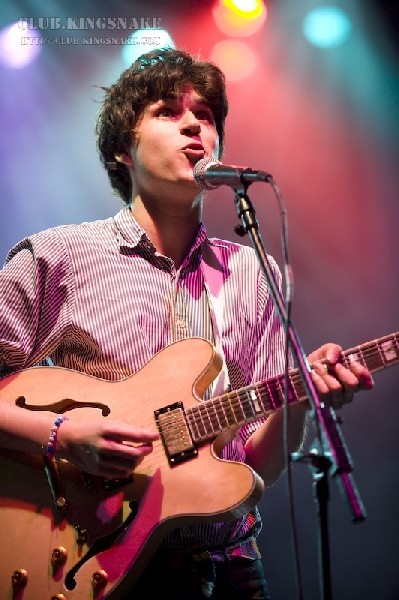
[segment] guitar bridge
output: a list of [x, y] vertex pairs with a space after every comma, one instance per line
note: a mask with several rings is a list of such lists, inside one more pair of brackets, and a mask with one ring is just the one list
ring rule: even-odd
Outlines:
[[187, 423], [182, 402], [175, 403], [154, 411], [155, 418], [168, 459], [170, 465], [174, 466], [179, 463], [197, 456], [198, 452], [193, 442]]

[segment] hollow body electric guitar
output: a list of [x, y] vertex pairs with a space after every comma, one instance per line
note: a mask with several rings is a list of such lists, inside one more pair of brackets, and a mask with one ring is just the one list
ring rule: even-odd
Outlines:
[[[166, 347], [133, 376], [119, 382], [109, 382], [60, 367], [33, 367], [0, 380], [0, 397], [2, 401], [18, 405], [23, 410], [48, 410], [58, 414], [68, 414], [73, 421], [81, 422], [98, 414], [140, 427], [153, 427], [160, 431], [160, 440], [154, 443], [153, 451], [127, 479], [106, 480], [83, 473], [67, 461], [51, 459], [0, 449], [0, 532], [3, 548], [0, 564], [0, 596], [12, 600], [99, 600], [120, 598], [133, 585], [166, 534], [174, 528], [192, 523], [228, 520], [244, 514], [260, 500], [264, 489], [263, 482], [247, 465], [219, 458], [222, 449], [240, 426], [276, 411], [284, 405], [283, 390], [284, 376], [277, 377], [203, 401], [202, 395], [221, 370], [221, 359], [213, 346], [202, 338], [188, 338]], [[358, 359], [374, 373], [399, 362], [399, 332], [343, 352], [344, 364]], [[298, 369], [289, 372], [288, 402], [293, 404], [307, 399]]]

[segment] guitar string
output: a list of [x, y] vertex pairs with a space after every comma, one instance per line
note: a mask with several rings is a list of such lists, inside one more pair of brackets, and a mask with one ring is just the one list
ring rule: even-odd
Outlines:
[[[236, 391], [230, 392], [190, 407], [185, 411], [188, 416], [188, 432], [194, 428], [199, 432], [201, 428], [206, 434], [204, 438], [194, 436], [193, 445], [202, 439], [210, 441], [219, 433], [234, 426], [248, 422], [248, 414], [253, 420], [258, 417], [253, 412], [253, 399], [250, 392], [258, 392], [258, 398], [262, 404], [263, 414], [275, 409], [264, 403], [270, 398], [274, 401], [278, 398], [280, 405], [283, 398], [281, 386], [282, 376], [278, 376], [270, 380], [249, 386]], [[349, 366], [353, 355], [372, 369], [394, 365], [399, 359], [398, 332], [378, 341], [359, 346], [343, 352], [343, 361]], [[162, 440], [157, 440], [153, 445], [153, 452], [133, 471], [138, 475], [149, 475], [159, 466], [167, 464], [168, 460]], [[304, 391], [302, 379], [297, 369], [290, 370], [290, 378], [295, 394], [301, 398]], [[163, 431], [170, 433], [177, 425], [173, 418]], [[153, 421], [147, 425], [151, 428], [154, 425]]]
[[[282, 405], [280, 401], [282, 398], [281, 375], [266, 382], [262, 382], [209, 400], [202, 404], [195, 405], [185, 411], [194, 418], [188, 418], [188, 429], [195, 427], [198, 433], [196, 440], [210, 440], [216, 435], [229, 428], [249, 422], [248, 417], [242, 420], [242, 416], [248, 415], [247, 408], [252, 409], [252, 404], [248, 397], [249, 392], [256, 389], [260, 394], [260, 398], [264, 404], [264, 400], [271, 396], [274, 401], [277, 391], [279, 400], [279, 409]], [[364, 363], [370, 368], [375, 368], [388, 366], [398, 359], [396, 352], [392, 360], [386, 359], [386, 351], [381, 350], [380, 342], [370, 342], [363, 346], [355, 347], [343, 353], [343, 360], [346, 364], [350, 364], [352, 355], [356, 355], [357, 360]], [[301, 399], [304, 392], [304, 386], [298, 370], [294, 369], [290, 373], [290, 377], [297, 399]], [[176, 429], [176, 421], [172, 418], [163, 429], [168, 435]], [[235, 415], [234, 421], [230, 423], [226, 411], [225, 402], [228, 401], [231, 409], [228, 413]], [[383, 339], [383, 342], [393, 341], [398, 348], [397, 333]], [[262, 418], [275, 409], [269, 406], [267, 410], [264, 405]], [[162, 456], [165, 452], [163, 445], [159, 445], [159, 452]], [[255, 421], [257, 416], [251, 415]], [[237, 408], [241, 409], [237, 415]], [[199, 433], [201, 429], [205, 434]], [[211, 426], [210, 431], [207, 424]], [[371, 359], [375, 359], [373, 363]]]
[[[253, 411], [253, 402], [248, 397], [248, 391], [250, 388], [230, 393], [207, 402], [207, 405], [200, 405], [193, 407], [192, 413], [196, 413], [199, 417], [194, 417], [194, 422], [198, 431], [197, 440], [211, 440], [219, 433], [224, 430], [229, 429], [233, 426], [243, 424], [252, 420], [265, 416], [273, 410], [270, 405], [266, 405], [264, 401], [272, 392], [275, 395], [276, 390], [281, 397], [282, 389], [280, 380], [276, 380], [267, 384], [263, 383], [258, 385], [258, 389], [262, 403], [262, 413], [259, 415]], [[159, 458], [164, 459], [165, 455], [163, 446], [159, 445], [158, 452], [154, 449], [152, 454], [155, 462]], [[225, 406], [223, 399], [228, 401], [232, 409], [229, 413], [234, 415], [234, 422], [229, 421], [226, 415]], [[174, 430], [176, 425], [172, 417], [170, 427]], [[199, 434], [199, 423], [202, 427], [204, 434]], [[209, 413], [210, 408], [215, 409], [209, 414], [204, 414], [205, 409]], [[221, 419], [227, 425], [220, 427]], [[210, 430], [206, 423], [212, 425]], [[215, 423], [217, 426], [217, 432], [215, 432]], [[275, 384], [271, 393], [272, 384]], [[158, 457], [159, 453], [161, 453], [162, 457]], [[265, 388], [262, 393], [261, 388]], [[250, 420], [248, 414], [252, 417]]]
[[[280, 391], [282, 391], [281, 376], [254, 386], [249, 386], [241, 391], [230, 393], [224, 396], [231, 404], [231, 400], [243, 398], [247, 399], [249, 390], [256, 388], [261, 391], [262, 386], [266, 386], [270, 396], [275, 400], [277, 390], [278, 394], [277, 408], [281, 406], [281, 396]], [[213, 411], [216, 416], [216, 421], [212, 415], [204, 414], [210, 406], [214, 410], [215, 402], [219, 402], [223, 396], [212, 400], [211, 404], [208, 400], [203, 406], [199, 405], [189, 409], [190, 413], [194, 414], [194, 418], [189, 421], [196, 425], [198, 430], [203, 430], [205, 435], [208, 429], [205, 422], [220, 423], [219, 414], [220, 410]], [[304, 388], [302, 384], [302, 380], [298, 372], [294, 370], [290, 375], [292, 386], [300, 392], [295, 395], [301, 399], [304, 392]], [[368, 357], [366, 355], [367, 353], [363, 351], [363, 355], [366, 359], [373, 355], [379, 358], [372, 347]], [[224, 415], [221, 421], [228, 423], [228, 418]], [[243, 421], [235, 419], [232, 425], [241, 423]], [[243, 409], [244, 415], [246, 412], [245, 404], [238, 407]], [[232, 406], [233, 413], [236, 413], [236, 407]], [[172, 429], [175, 425], [171, 420]], [[195, 415], [195, 412], [199, 416], [199, 420]], [[265, 395], [261, 393], [262, 400]], [[381, 365], [379, 360], [377, 366]], [[247, 400], [247, 406], [250, 404]], [[225, 413], [224, 409], [222, 403], [222, 408]], [[215, 430], [213, 425], [212, 430]]]
[[[246, 409], [250, 404], [248, 397], [248, 392], [254, 389], [261, 391], [262, 387], [267, 386], [266, 392], [274, 399], [276, 398], [276, 393], [281, 391], [281, 375], [266, 382], [261, 382], [234, 392], [230, 392], [216, 398], [209, 400], [202, 404], [195, 405], [185, 411], [194, 417], [189, 420], [206, 434], [208, 430], [206, 423], [210, 422], [218, 425], [222, 422], [224, 425], [216, 429], [223, 430], [226, 425], [229, 425], [229, 420], [226, 414], [226, 399], [235, 415], [237, 407], [246, 413]], [[294, 388], [300, 391], [296, 395], [300, 400], [304, 392], [304, 388], [302, 384], [302, 380], [297, 370], [293, 370], [290, 374], [290, 378]], [[375, 357], [381, 359], [379, 355], [373, 348], [369, 348], [368, 357], [365, 351], [362, 352], [364, 358]], [[235, 419], [230, 425], [241, 424], [247, 420]], [[176, 425], [175, 421], [171, 418], [170, 423], [170, 429], [174, 429]], [[383, 366], [379, 359], [373, 366]], [[277, 408], [281, 406], [280, 400], [282, 397], [280, 393], [278, 395], [279, 402]], [[167, 424], [162, 429], [167, 433], [169, 433]], [[215, 408], [218, 403], [222, 410]], [[215, 427], [213, 426], [210, 435], [214, 432]], [[264, 399], [265, 395], [261, 393], [261, 398]], [[241, 399], [248, 402], [240, 403]], [[235, 400], [236, 406], [231, 403]]]

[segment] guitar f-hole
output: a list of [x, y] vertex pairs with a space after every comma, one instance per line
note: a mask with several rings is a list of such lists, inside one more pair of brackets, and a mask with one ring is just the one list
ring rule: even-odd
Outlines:
[[110, 548], [120, 534], [124, 531], [137, 515], [138, 507], [136, 502], [132, 501], [129, 504], [131, 511], [123, 523], [116, 529], [107, 535], [97, 538], [84, 556], [75, 565], [67, 574], [65, 578], [65, 587], [69, 590], [74, 590], [76, 586], [76, 581], [75, 577], [80, 568], [91, 558], [101, 552]]

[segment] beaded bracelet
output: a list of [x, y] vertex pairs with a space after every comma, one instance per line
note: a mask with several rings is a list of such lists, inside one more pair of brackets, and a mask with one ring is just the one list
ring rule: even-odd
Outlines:
[[47, 458], [51, 459], [54, 458], [54, 454], [56, 446], [57, 440], [57, 436], [58, 430], [60, 426], [64, 421], [69, 420], [69, 417], [62, 415], [56, 419], [54, 425], [52, 426], [47, 444], [46, 454]]

